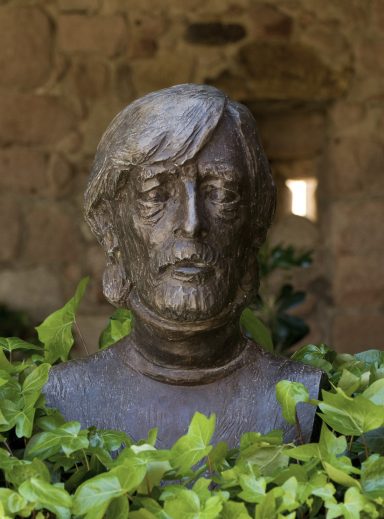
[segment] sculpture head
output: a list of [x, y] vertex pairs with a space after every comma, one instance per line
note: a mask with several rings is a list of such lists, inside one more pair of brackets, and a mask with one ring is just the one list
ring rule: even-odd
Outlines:
[[100, 141], [85, 197], [85, 216], [107, 255], [107, 264], [103, 280], [104, 292], [108, 300], [117, 306], [143, 306], [153, 315], [173, 323], [207, 322], [239, 312], [258, 288], [257, 252], [264, 240], [274, 212], [275, 190], [267, 161], [259, 140], [254, 119], [247, 108], [228, 99], [222, 92], [211, 86], [184, 84], [149, 94], [129, 105], [115, 117]]

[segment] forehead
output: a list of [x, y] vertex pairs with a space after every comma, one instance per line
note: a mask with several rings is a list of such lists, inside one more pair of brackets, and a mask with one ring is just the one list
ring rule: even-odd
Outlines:
[[204, 170], [206, 166], [217, 164], [221, 167], [225, 165], [230, 169], [234, 169], [239, 173], [246, 169], [244, 148], [239, 135], [230, 117], [225, 116], [219, 124], [209, 141], [200, 152], [197, 157], [197, 161], [200, 169]]
[[[245, 151], [239, 135], [234, 125], [229, 117], [224, 117], [221, 121], [208, 142], [188, 163], [194, 165], [202, 177], [211, 173], [233, 180], [241, 181], [248, 174], [248, 167], [245, 158]], [[166, 172], [176, 174], [183, 165], [182, 163], [167, 163], [144, 164], [137, 168], [138, 180], [144, 181], [152, 179]]]

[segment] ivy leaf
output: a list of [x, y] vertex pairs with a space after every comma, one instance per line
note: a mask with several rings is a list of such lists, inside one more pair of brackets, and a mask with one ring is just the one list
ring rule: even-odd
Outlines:
[[146, 476], [148, 463], [145, 460], [141, 459], [137, 456], [131, 455], [131, 457], [124, 458], [120, 464], [120, 457], [116, 463], [117, 465], [109, 473], [119, 478], [120, 485], [124, 492], [130, 493], [137, 490]]
[[193, 417], [186, 435], [182, 436], [173, 446], [171, 450], [171, 456], [170, 461], [172, 466], [182, 473], [186, 473], [197, 463], [203, 458], [208, 455], [212, 448], [209, 444], [214, 433], [216, 417], [213, 413], [209, 418], [198, 412], [196, 412]]
[[32, 462], [23, 460], [17, 460], [5, 471], [7, 480], [11, 483], [16, 487], [20, 486], [23, 482], [32, 478], [42, 479], [48, 482], [50, 481], [50, 474], [48, 469], [46, 465], [42, 461], [37, 458], [35, 458]]
[[20, 495], [29, 501], [37, 503], [38, 507], [45, 508], [55, 514], [58, 519], [70, 519], [71, 515], [72, 498], [64, 488], [60, 488], [49, 483], [41, 479], [32, 478], [29, 480], [24, 482], [19, 488]]
[[359, 481], [344, 472], [344, 471], [337, 468], [324, 460], [323, 464], [324, 468], [330, 479], [337, 483], [346, 487], [354, 487], [361, 488]]
[[359, 436], [364, 433], [377, 428], [384, 424], [384, 415], [382, 407], [376, 405], [360, 394], [354, 398], [348, 397], [340, 388], [336, 388], [336, 393], [322, 391], [323, 401], [319, 401], [319, 407], [322, 412], [321, 417], [328, 425], [341, 434], [348, 435]]
[[329, 502], [325, 504], [328, 510], [327, 515], [327, 519], [333, 519], [343, 517], [346, 519], [359, 519], [361, 516], [360, 512], [365, 508], [366, 502], [364, 498], [361, 494], [357, 488], [353, 487], [347, 489], [344, 498], [344, 503], [336, 504]]
[[35, 434], [26, 447], [24, 457], [30, 459], [37, 456], [42, 460], [46, 459], [59, 452], [63, 451], [68, 456], [77, 450], [88, 448], [89, 444], [87, 431], [81, 431], [81, 426], [79, 422], [69, 422], [51, 431]]
[[245, 505], [246, 504], [233, 501], [228, 501], [223, 504], [223, 508], [219, 519], [252, 519], [248, 512]]
[[344, 391], [347, 396], [351, 396], [360, 386], [361, 377], [355, 375], [348, 370], [343, 368], [342, 374], [337, 385]]
[[250, 336], [254, 342], [258, 344], [268, 351], [272, 352], [274, 350], [271, 332], [267, 326], [258, 318], [250, 308], [246, 308], [242, 313], [240, 319], [240, 324]]
[[22, 388], [22, 392], [24, 399], [24, 404], [27, 406], [33, 406], [36, 402], [40, 396], [42, 388], [46, 383], [48, 379], [48, 374], [51, 367], [49, 363], [43, 363], [32, 371], [26, 378], [23, 383]]
[[[384, 378], [377, 380], [370, 385], [361, 395], [366, 398], [376, 405], [384, 406]], [[384, 407], [383, 410], [384, 413]]]
[[45, 350], [45, 357], [46, 361], [52, 364], [58, 360], [66, 361], [74, 342], [72, 331], [72, 327], [75, 322], [75, 314], [77, 310], [85, 291], [90, 278], [83, 278], [80, 282], [73, 297], [60, 309], [56, 311], [46, 318], [36, 329], [38, 333], [39, 340], [43, 343]]
[[361, 480], [362, 487], [364, 494], [373, 499], [378, 498], [382, 498], [384, 495], [384, 457], [379, 456], [378, 454], [374, 454], [369, 457], [362, 465]]
[[109, 506], [105, 515], [106, 519], [128, 519], [129, 511], [129, 505], [128, 498], [123, 495], [119, 497], [114, 499], [113, 499]]
[[[21, 517], [26, 517], [29, 511], [27, 508], [28, 503], [25, 499], [16, 492], [10, 489], [6, 488], [0, 488], [0, 503], [3, 507], [3, 513], [8, 514], [21, 514]], [[0, 505], [0, 517], [6, 517], [6, 515], [1, 515], [2, 510]]]
[[16, 350], [21, 350], [26, 351], [31, 350], [35, 351], [39, 351], [43, 348], [39, 345], [32, 344], [25, 341], [16, 337], [7, 337], [9, 338], [0, 337], [0, 348], [10, 353]]
[[124, 494], [124, 489], [122, 489], [119, 478], [110, 472], [108, 472], [96, 476], [82, 483], [77, 489], [74, 496], [73, 507], [73, 513], [76, 515], [85, 515], [91, 519], [101, 519], [105, 513], [112, 500], [121, 496]]
[[119, 308], [113, 313], [107, 326], [103, 331], [100, 336], [99, 343], [99, 348], [104, 349], [115, 343], [126, 336], [131, 332], [132, 326], [133, 316], [131, 311], [123, 308]]
[[301, 402], [309, 402], [309, 393], [306, 387], [302, 383], [285, 380], [282, 380], [276, 384], [276, 397], [282, 409], [283, 416], [288, 423], [292, 424], [296, 424], [296, 405]]

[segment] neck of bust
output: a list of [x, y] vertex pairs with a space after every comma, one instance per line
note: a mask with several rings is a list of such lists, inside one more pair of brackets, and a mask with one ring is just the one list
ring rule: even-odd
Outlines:
[[130, 299], [130, 306], [134, 314], [134, 325], [131, 337], [138, 352], [149, 362], [162, 367], [173, 369], [203, 369], [213, 367], [217, 368], [226, 364], [240, 355], [245, 345], [245, 341], [241, 333], [239, 322], [239, 314], [240, 310], [237, 306], [228, 308], [218, 316], [205, 321], [185, 322], [170, 321], [158, 316], [143, 304], [135, 293]]

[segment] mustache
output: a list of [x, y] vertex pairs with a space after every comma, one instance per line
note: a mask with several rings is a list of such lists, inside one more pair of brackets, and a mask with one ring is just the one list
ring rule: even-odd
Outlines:
[[213, 266], [217, 265], [219, 260], [218, 253], [209, 245], [205, 243], [186, 241], [188, 240], [178, 240], [170, 243], [157, 253], [153, 255], [150, 261], [152, 273], [153, 272], [163, 273], [168, 267], [174, 266], [181, 262], [201, 263], [207, 266]]

